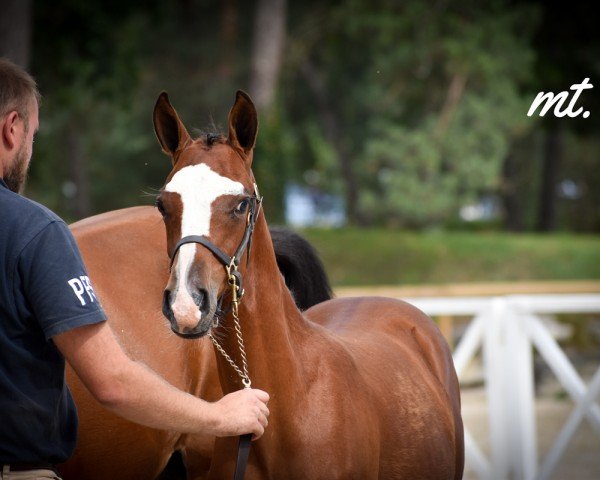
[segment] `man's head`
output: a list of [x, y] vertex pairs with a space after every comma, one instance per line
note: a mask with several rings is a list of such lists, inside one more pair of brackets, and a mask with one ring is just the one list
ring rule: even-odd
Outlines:
[[0, 58], [0, 176], [11, 190], [19, 192], [23, 186], [32, 153], [33, 139], [38, 127], [38, 105], [40, 97], [35, 81], [28, 73], [8, 60]]

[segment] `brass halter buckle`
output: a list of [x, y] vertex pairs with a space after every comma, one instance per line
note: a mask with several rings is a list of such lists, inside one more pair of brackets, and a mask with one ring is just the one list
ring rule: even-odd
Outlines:
[[237, 263], [235, 258], [232, 258], [230, 264], [225, 266], [228, 278], [228, 283], [231, 287], [232, 299], [232, 306], [236, 315], [238, 310], [239, 303], [241, 300], [245, 292], [244, 291], [241, 284], [241, 276], [238, 271]]

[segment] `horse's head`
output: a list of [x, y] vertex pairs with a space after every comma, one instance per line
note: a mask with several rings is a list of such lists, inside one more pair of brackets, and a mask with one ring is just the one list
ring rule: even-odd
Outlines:
[[188, 338], [206, 335], [213, 324], [220, 300], [230, 288], [224, 263], [237, 251], [240, 258], [245, 253], [239, 248], [247, 236], [249, 214], [257, 212], [257, 201], [251, 165], [258, 124], [256, 110], [250, 98], [245, 93], [238, 91], [234, 105], [229, 114], [229, 136], [208, 135], [197, 139], [191, 138], [165, 93], [159, 96], [154, 111], [154, 127], [163, 151], [172, 157], [173, 167], [157, 200], [157, 207], [163, 216], [166, 228], [168, 253], [172, 262], [170, 277], [164, 293], [163, 311], [175, 333]]

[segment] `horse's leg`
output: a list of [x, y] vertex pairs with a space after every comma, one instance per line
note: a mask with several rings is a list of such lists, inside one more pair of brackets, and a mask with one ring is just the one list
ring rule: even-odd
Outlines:
[[[198, 434], [194, 435], [183, 435], [175, 448], [182, 452], [183, 460], [186, 467], [188, 480], [199, 480], [208, 478], [208, 474], [211, 466], [215, 442], [215, 436]], [[193, 394], [202, 398], [207, 401], [212, 402], [216, 401], [223, 397], [223, 392], [218, 377], [215, 356], [211, 345], [205, 342], [201, 347], [196, 350], [198, 356], [195, 365], [194, 377], [198, 382], [195, 386]]]
[[203, 480], [207, 478], [211, 463], [212, 449], [212, 444], [210, 449], [194, 449], [192, 448], [182, 451], [183, 462], [187, 472], [187, 480]]

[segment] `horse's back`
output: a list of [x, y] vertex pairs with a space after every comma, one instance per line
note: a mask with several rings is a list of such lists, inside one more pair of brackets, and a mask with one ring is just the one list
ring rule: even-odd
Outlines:
[[448, 384], [455, 376], [451, 355], [446, 342], [435, 323], [425, 314], [414, 306], [401, 300], [384, 297], [352, 297], [348, 298], [339, 298], [318, 304], [305, 312], [307, 318], [318, 323], [343, 340], [355, 345], [358, 339], [362, 343], [381, 346], [386, 342], [395, 347], [406, 347], [406, 333], [414, 341], [409, 344], [425, 358], [432, 371], [442, 383]]
[[[91, 269], [97, 269], [99, 263], [106, 262], [113, 263], [117, 260], [131, 258], [131, 255], [144, 260], [143, 264], [147, 263], [146, 254], [150, 253], [152, 257], [156, 257], [156, 253], [159, 248], [166, 252], [164, 228], [160, 216], [155, 209], [147, 206], [139, 206], [108, 212], [87, 218], [74, 223], [70, 227], [86, 262], [86, 266]], [[167, 273], [164, 266], [168, 269], [166, 254], [163, 260], [162, 272], [163, 276]], [[117, 269], [122, 268], [131, 268], [132, 262], [128, 261], [126, 265], [117, 266]], [[120, 269], [119, 274], [124, 272]]]
[[[439, 330], [433, 321], [417, 308], [401, 300], [379, 297], [356, 297], [335, 299], [315, 306], [305, 312], [307, 318], [323, 326], [339, 340], [352, 358], [362, 380], [373, 395], [373, 400], [385, 420], [381, 431], [388, 431], [386, 443], [394, 448], [401, 449], [406, 446], [401, 456], [408, 462], [411, 454], [418, 456], [428, 455], [428, 451], [437, 458], [430, 458], [432, 468], [436, 468], [442, 464], [442, 450], [446, 448], [445, 460], [456, 478], [461, 478], [464, 458], [463, 431], [460, 409], [460, 392], [450, 350]], [[396, 469], [395, 465], [382, 466], [388, 475]], [[425, 448], [415, 449], [411, 447], [420, 442]], [[425, 421], [429, 428], [412, 423]], [[432, 449], [437, 439], [439, 445]], [[395, 375], [388, 375], [391, 368]], [[397, 425], [400, 418], [404, 425]]]

